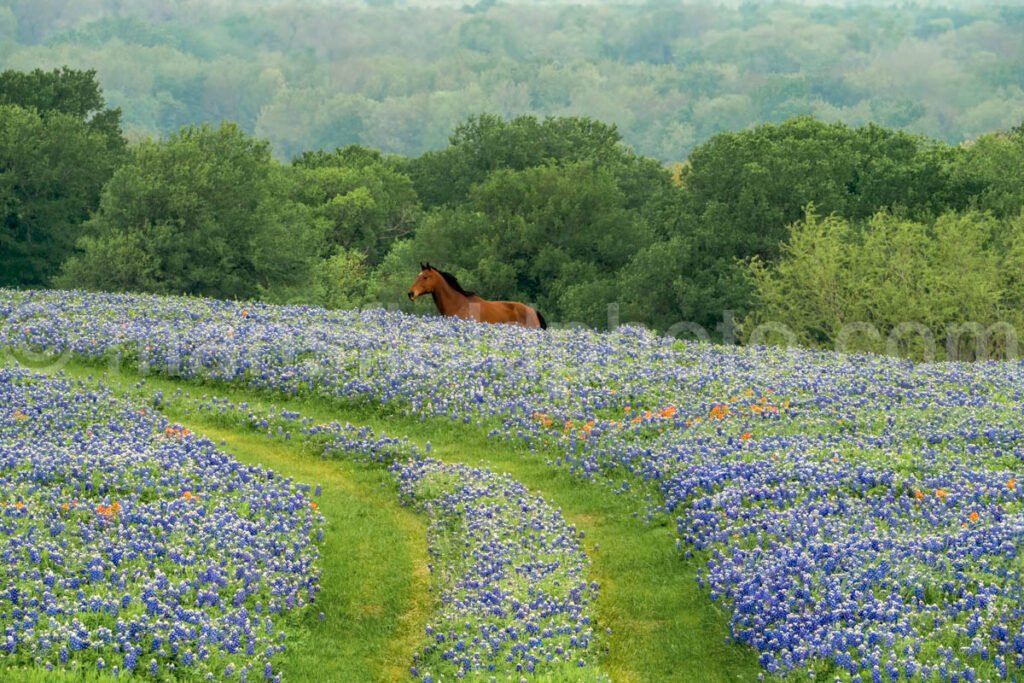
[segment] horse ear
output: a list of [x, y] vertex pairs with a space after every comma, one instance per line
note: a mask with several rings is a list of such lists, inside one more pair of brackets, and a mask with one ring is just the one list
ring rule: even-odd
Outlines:
[[420, 262], [421, 271], [427, 269], [427, 265], [422, 262]]

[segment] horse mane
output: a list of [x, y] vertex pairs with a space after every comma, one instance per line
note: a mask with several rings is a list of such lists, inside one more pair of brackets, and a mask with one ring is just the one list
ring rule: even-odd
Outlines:
[[432, 266], [429, 263], [424, 266], [424, 269], [428, 269], [436, 271], [443, 277], [447, 284], [457, 292], [467, 297], [477, 296], [475, 292], [464, 290], [454, 275], [448, 272], [442, 271]]

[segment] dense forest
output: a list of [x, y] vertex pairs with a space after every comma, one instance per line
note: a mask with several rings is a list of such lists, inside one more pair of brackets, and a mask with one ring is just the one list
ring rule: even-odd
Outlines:
[[[849, 322], [869, 324], [881, 333], [859, 334], [854, 348], [888, 351], [886, 332], [908, 322], [925, 328], [939, 354], [959, 355], [960, 338], [978, 356], [976, 326], [1008, 325], [1017, 330], [1024, 318], [1024, 126], [991, 132], [961, 146], [873, 124], [856, 127], [804, 117], [716, 135], [695, 148], [685, 164], [667, 167], [630, 149], [615, 126], [588, 117], [474, 116], [457, 125], [444, 148], [408, 158], [361, 146], [305, 151], [286, 163], [275, 159], [270, 144], [230, 122], [187, 126], [162, 139], [126, 142], [119, 109], [108, 107], [95, 72], [65, 68], [0, 74], [0, 286], [77, 288], [205, 295], [343, 307], [373, 304], [417, 310], [404, 296], [422, 261], [437, 263], [486, 296], [534, 302], [550, 322], [600, 327], [635, 321], [670, 334], [767, 341], [762, 323], [785, 324], [793, 342], [822, 345], [850, 342]], [[919, 343], [895, 351], [934, 355]], [[1011, 346], [1010, 330], [997, 327], [1003, 349]]]
[[885, 3], [675, 2], [664, 0], [612, 3], [386, 0], [230, 0], [0, 0], [0, 70], [48, 70], [66, 65], [96, 71], [110, 106], [120, 109], [129, 141], [174, 134], [183, 126], [231, 121], [247, 134], [269, 141], [271, 155], [284, 162], [306, 151], [359, 145], [408, 158], [443, 149], [456, 126], [483, 111], [508, 119], [523, 115], [590, 118], [614, 125], [625, 143], [639, 154], [666, 163], [683, 162], [695, 148], [717, 134], [804, 115], [857, 127], [872, 123], [955, 144], [1019, 124], [1024, 104], [1024, 9], [1019, 2]]

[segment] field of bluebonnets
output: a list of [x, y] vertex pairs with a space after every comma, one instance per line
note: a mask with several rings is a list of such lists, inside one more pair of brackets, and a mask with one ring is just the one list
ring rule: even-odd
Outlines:
[[[75, 358], [195, 381], [237, 383], [284, 393], [397, 405], [413, 415], [441, 415], [489, 429], [494, 438], [526, 441], [550, 454], [550, 467], [565, 467], [619, 491], [646, 481], [661, 491], [649, 513], [675, 518], [680, 552], [707, 559], [699, 578], [710, 599], [727, 607], [733, 640], [757, 648], [764, 671], [843, 680], [981, 681], [1017, 678], [1024, 669], [1024, 620], [1020, 556], [1024, 527], [1018, 473], [1024, 453], [1024, 365], [1019, 362], [917, 364], [889, 358], [777, 349], [724, 347], [676, 342], [628, 326], [606, 333], [579, 330], [533, 331], [374, 311], [340, 312], [183, 298], [0, 291], [0, 348], [20, 350], [11, 357]], [[120, 504], [116, 519], [128, 522], [128, 505], [196, 505], [173, 480], [166, 489], [157, 478], [93, 483], [90, 498], [80, 476], [42, 474], [19, 449], [31, 440], [6, 437], [44, 413], [62, 426], [53, 432], [71, 462], [90, 442], [66, 436], [93, 422], [124, 439], [121, 429], [166, 449], [207, 447], [165, 436], [159, 423], [130, 430], [110, 418], [96, 422], [74, 410], [98, 410], [105, 399], [84, 398], [82, 409], [26, 398], [24, 409], [4, 400], [4, 450], [14, 455], [4, 471], [5, 543], [11, 544], [13, 525], [44, 497], [54, 525], [67, 496], [89, 502], [86, 544], [110, 522], [101, 509]], [[2, 601], [9, 652], [20, 652], [19, 624], [43, 624], [38, 607], [21, 606], [22, 589], [8, 590]], [[211, 668], [236, 662], [223, 645], [228, 627], [212, 636], [195, 623], [184, 646], [197, 657], [203, 636]], [[11, 549], [25, 579], [43, 581], [33, 604], [45, 604], [47, 573]], [[128, 606], [150, 617], [140, 628], [154, 629], [171, 618], [161, 611], [149, 616], [146, 600], [130, 597]], [[51, 567], [54, 581], [89, 580], [89, 561], [74, 571]], [[498, 608], [491, 616], [499, 652], [504, 624], [513, 624], [517, 614]], [[26, 645], [36, 657], [47, 643], [74, 643], [64, 630]], [[585, 610], [550, 599], [553, 604], [585, 626]], [[556, 529], [537, 543], [568, 544], [569, 536]], [[433, 508], [450, 504], [432, 497], [429, 477], [419, 488]], [[270, 650], [256, 663], [240, 655], [236, 668], [272, 663]], [[496, 596], [454, 597], [458, 609]], [[440, 646], [442, 660], [465, 659], [455, 647]], [[529, 651], [545, 634], [514, 640]], [[258, 510], [241, 483], [235, 498]], [[302, 509], [306, 542], [316, 521]], [[408, 478], [431, 465], [410, 460]], [[578, 549], [568, 547], [571, 563], [586, 564]], [[588, 589], [581, 570], [572, 570], [580, 592]], [[214, 494], [186, 490], [211, 506]], [[112, 630], [111, 640], [125, 649], [125, 635]], [[12, 386], [48, 386], [23, 377]], [[208, 593], [191, 584], [193, 604]], [[135, 664], [141, 670], [151, 666], [148, 651]], [[69, 605], [57, 609], [82, 610], [81, 597]], [[523, 522], [508, 523], [523, 538]], [[576, 606], [593, 596], [573, 594]], [[231, 550], [210, 554], [228, 561]]]
[[275, 623], [281, 615], [314, 601], [318, 582], [316, 542], [322, 521], [307, 488], [255, 467], [244, 467], [185, 429], [114, 398], [109, 392], [84, 390], [65, 381], [10, 368], [0, 370], [0, 550], [4, 567], [0, 612], [5, 666], [33, 665], [49, 669], [138, 674], [162, 680], [180, 671], [229, 679], [275, 679], [274, 660], [284, 651], [286, 635]]

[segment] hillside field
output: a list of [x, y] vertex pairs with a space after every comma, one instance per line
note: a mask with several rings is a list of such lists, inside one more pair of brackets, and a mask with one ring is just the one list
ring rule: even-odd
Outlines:
[[881, 356], [679, 342], [636, 327], [535, 331], [369, 309], [345, 311], [208, 299], [0, 289], [0, 549], [8, 572], [0, 588], [0, 679], [39, 680], [777, 681], [1016, 681], [1024, 668], [1024, 599], [1021, 579], [1024, 514], [1018, 477], [1024, 452], [1024, 363], [1014, 361], [922, 364]]

